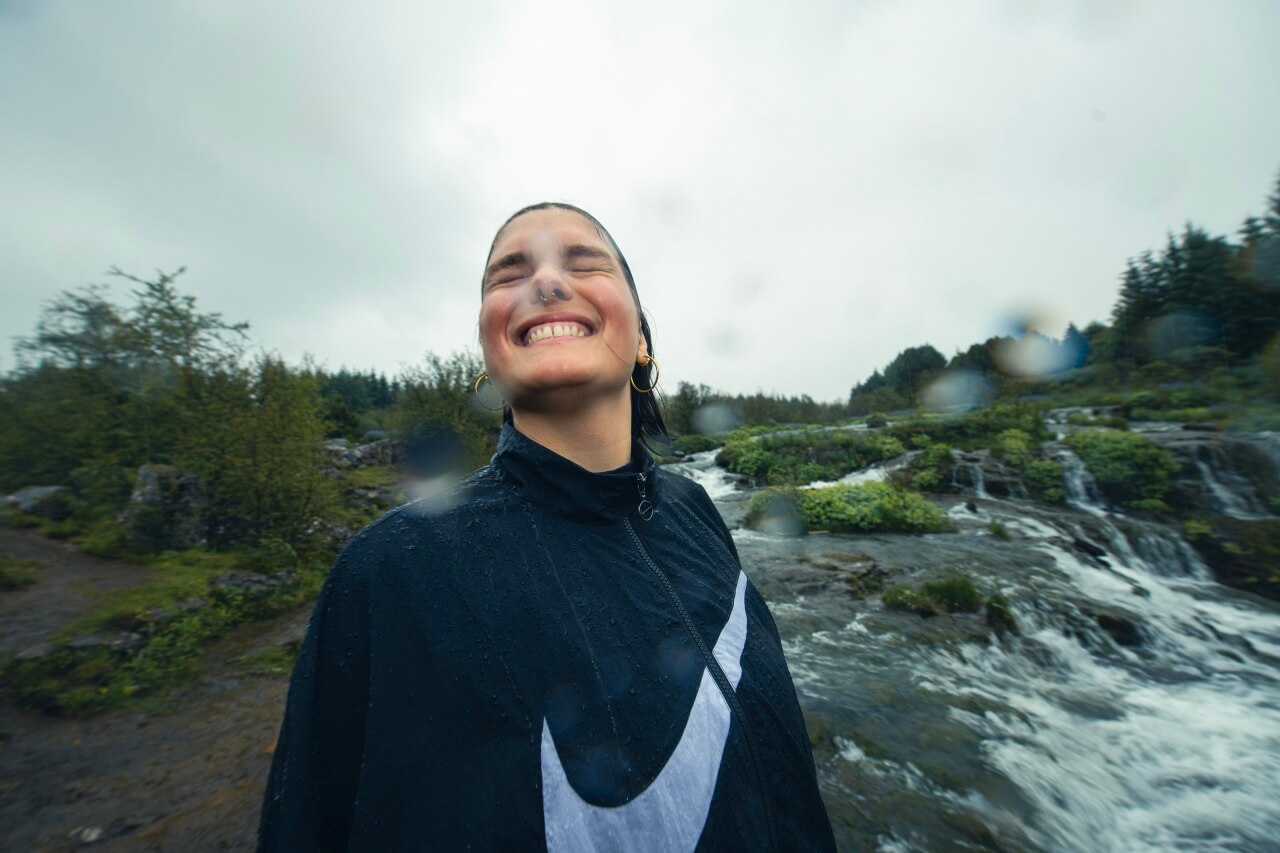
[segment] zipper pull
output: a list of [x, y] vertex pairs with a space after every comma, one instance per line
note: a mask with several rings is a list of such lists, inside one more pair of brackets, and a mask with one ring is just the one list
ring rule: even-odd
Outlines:
[[638, 505], [637, 510], [642, 520], [647, 521], [651, 519], [655, 512], [652, 502], [647, 499], [645, 486], [646, 476], [642, 471], [636, 474], [637, 480], [637, 487], [641, 501]]

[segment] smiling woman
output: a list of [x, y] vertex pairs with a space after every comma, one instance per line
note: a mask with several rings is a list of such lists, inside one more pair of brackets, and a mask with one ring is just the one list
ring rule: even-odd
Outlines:
[[652, 338], [629, 267], [608, 232], [591, 215], [564, 204], [524, 208], [499, 228], [485, 265], [479, 323], [486, 373], [508, 406], [497, 454], [448, 497], [398, 508], [352, 539], [328, 576], [298, 658], [263, 808], [260, 850], [546, 849], [551, 850], [828, 850], [834, 847], [797, 698], [768, 607], [741, 569], [733, 539], [703, 488], [657, 467], [642, 444], [666, 433], [653, 394]]

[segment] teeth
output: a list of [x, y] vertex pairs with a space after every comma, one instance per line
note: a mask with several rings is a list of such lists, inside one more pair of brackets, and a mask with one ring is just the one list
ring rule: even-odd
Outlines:
[[554, 323], [537, 326], [529, 330], [525, 339], [527, 344], [532, 344], [548, 338], [569, 336], [574, 337], [585, 337], [590, 333], [580, 324], [572, 322], [567, 323]]

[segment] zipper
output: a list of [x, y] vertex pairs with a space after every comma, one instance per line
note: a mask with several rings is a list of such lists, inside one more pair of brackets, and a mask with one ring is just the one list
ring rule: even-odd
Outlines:
[[[719, 664], [695, 626], [666, 573], [654, 562], [643, 545], [627, 515], [622, 520], [641, 557], [656, 577], [703, 657], [708, 671], [712, 676], [730, 709], [732, 717], [736, 717], [742, 727], [750, 764], [757, 783], [768, 829], [771, 849], [780, 850], [769, 796], [764, 781], [755, 745], [747, 730], [745, 718], [735, 692]], [[652, 504], [644, 498], [644, 474], [638, 474], [638, 485], [642, 497], [641, 508], [648, 504], [649, 516], [640, 516], [647, 521], [653, 514]]]

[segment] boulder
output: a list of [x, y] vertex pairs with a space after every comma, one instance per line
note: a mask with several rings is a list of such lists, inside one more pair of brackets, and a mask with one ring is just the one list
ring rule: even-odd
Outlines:
[[292, 582], [292, 575], [287, 572], [268, 574], [242, 570], [229, 570], [218, 575], [210, 580], [210, 588], [215, 591], [233, 591], [252, 597], [268, 594]]
[[382, 439], [353, 447], [344, 439], [334, 439], [325, 442], [323, 448], [333, 468], [361, 468], [397, 464], [404, 458], [404, 444], [390, 439]]
[[120, 518], [126, 538], [134, 547], [150, 551], [181, 550], [203, 546], [207, 540], [208, 496], [203, 482], [190, 473], [171, 465], [143, 465], [138, 470], [137, 479], [128, 506]]
[[70, 492], [65, 486], [56, 485], [52, 486], [28, 486], [8, 496], [7, 501], [9, 505], [29, 514], [35, 515], [57, 521], [62, 520], [71, 515]]
[[103, 632], [77, 638], [68, 643], [68, 648], [79, 651], [88, 651], [103, 649], [114, 652], [126, 653], [138, 651], [146, 645], [146, 639], [138, 633], [127, 631]]

